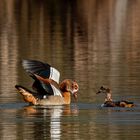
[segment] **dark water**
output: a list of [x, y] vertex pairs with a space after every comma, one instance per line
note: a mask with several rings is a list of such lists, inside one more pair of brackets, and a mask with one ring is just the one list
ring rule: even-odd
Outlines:
[[[127, 139], [136, 140], [140, 139], [140, 0], [63, 0], [2, 0], [0, 6], [0, 113], [0, 140], [45, 139], [62, 139], [66, 140], [72, 139], [81, 140], [88, 139], [101, 140], [106, 138], [109, 140], [122, 140]], [[37, 107], [26, 104], [16, 92], [14, 85], [18, 83], [27, 87], [31, 86], [32, 80], [21, 67], [21, 59], [35, 59], [47, 62], [58, 69], [61, 73], [61, 80], [67, 78], [75, 79], [79, 84], [80, 87], [78, 103], [73, 103], [69, 106], [43, 106]], [[97, 96], [95, 93], [101, 85], [106, 85], [112, 89], [114, 99], [125, 99], [136, 102], [137, 106], [133, 108], [101, 108], [100, 106], [105, 98], [101, 95]]]

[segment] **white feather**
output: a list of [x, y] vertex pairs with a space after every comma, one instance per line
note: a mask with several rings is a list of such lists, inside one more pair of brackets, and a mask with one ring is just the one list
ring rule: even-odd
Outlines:
[[62, 98], [62, 94], [61, 94], [60, 90], [58, 90], [55, 86], [51, 85], [52, 88], [54, 93], [54, 96], [61, 96]]
[[52, 67], [50, 67], [50, 75], [49, 79], [51, 79], [58, 83], [59, 85], [59, 82], [60, 74], [58, 70]]

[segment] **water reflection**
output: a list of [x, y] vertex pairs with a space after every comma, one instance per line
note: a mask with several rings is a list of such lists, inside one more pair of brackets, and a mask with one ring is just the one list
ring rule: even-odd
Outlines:
[[[87, 95], [91, 96], [95, 89], [102, 84], [106, 84], [113, 88], [115, 92], [119, 92], [120, 87], [126, 95], [129, 91], [137, 94], [139, 88], [138, 84], [140, 80], [139, 77], [139, 52], [140, 54], [138, 47], [140, 43], [139, 40], [139, 19], [135, 15], [139, 15], [139, 1], [131, 2], [128, 0], [122, 0], [114, 1], [108, 0], [104, 2], [95, 0], [86, 2], [84, 1], [64, 1], [60, 3], [59, 1], [33, 1], [35, 2], [27, 1], [19, 1], [13, 0], [9, 1], [5, 0], [5, 3], [0, 4], [2, 10], [5, 6], [5, 12], [1, 10], [0, 19], [0, 40], [1, 76], [1, 90], [4, 94], [1, 96], [7, 96], [14, 84], [20, 82], [29, 86], [29, 79], [25, 78], [23, 72], [20, 68], [21, 66], [19, 62], [23, 58], [28, 58], [37, 59], [48, 62], [56, 67], [61, 71], [63, 71], [61, 76], [68, 78], [78, 79], [83, 93], [89, 91]], [[84, 12], [80, 12], [82, 8]], [[25, 80], [20, 80], [24, 78]]]
[[[0, 121], [0, 139], [10, 139], [23, 138], [28, 139], [32, 138], [37, 139], [55, 138], [62, 139], [90, 139], [94, 137], [96, 139], [102, 139], [107, 137], [110, 139], [118, 139], [131, 138], [135, 139], [140, 137], [138, 132], [139, 128], [139, 109], [121, 112], [106, 110], [101, 110], [97, 107], [89, 108], [89, 104], [87, 109], [85, 104], [78, 110], [74, 110], [62, 108], [40, 109], [32, 107], [27, 109], [22, 105], [20, 96], [15, 92], [14, 85], [19, 83], [27, 87], [31, 87], [31, 80], [22, 69], [20, 61], [25, 58], [37, 59], [51, 64], [61, 72], [61, 79], [69, 78], [74, 79], [79, 83], [80, 87], [79, 98], [79, 102], [97, 104], [102, 104], [102, 98], [95, 96], [96, 90], [102, 85], [108, 85], [113, 91], [113, 96], [116, 100], [121, 98], [130, 99], [139, 105], [140, 100], [139, 92], [140, 74], [140, 47], [140, 27], [139, 25], [140, 21], [140, 0], [122, 0], [85, 0], [63, 0], [59, 1], [53, 0], [25, 0], [21, 1], [15, 0], [4, 0], [0, 5], [0, 102], [2, 106], [6, 103], [9, 106], [5, 108], [0, 107], [1, 112]], [[133, 136], [131, 134], [127, 132], [133, 132]]]
[[[19, 103], [21, 104], [10, 104], [0, 105], [0, 109], [3, 109], [2, 112], [0, 124], [1, 124], [1, 129], [0, 133], [1, 133], [0, 139], [22, 139], [20, 138], [27, 139], [44, 139], [48, 138], [55, 139], [61, 139], [62, 127], [62, 117], [65, 116], [65, 117], [70, 116], [76, 116], [78, 115], [78, 111], [76, 106], [75, 105], [71, 106], [37, 106], [39, 107], [31, 106], [25, 106], [25, 102], [24, 104]], [[19, 109], [17, 109], [16, 105], [19, 105]]]
[[[71, 106], [47, 106], [37, 107], [31, 106], [25, 107], [26, 112], [28, 116], [32, 116], [35, 120], [37, 116], [41, 119], [41, 123], [43, 123], [42, 128], [39, 126], [38, 125], [39, 129], [43, 130], [42, 135], [43, 135], [43, 139], [50, 137], [52, 139], [61, 139], [62, 131], [61, 117], [64, 116], [78, 115], [78, 111], [76, 106], [74, 105], [71, 109]], [[36, 129], [32, 130], [36, 133], [38, 129], [36, 125], [36, 123], [34, 123], [35, 127], [34, 128]], [[41, 118], [42, 117], [44, 118]]]
[[[5, 5], [3, 2], [0, 6], [0, 8], [5, 7], [5, 12], [7, 13], [7, 17], [6, 15], [4, 19], [3, 16], [4, 14], [5, 16], [3, 9], [0, 13], [0, 50], [0, 87], [0, 96], [2, 93], [2, 97], [7, 98], [9, 97], [9, 93], [12, 91], [10, 90], [14, 91], [10, 88], [17, 82], [17, 67], [18, 49], [17, 43], [18, 39], [16, 28], [14, 15], [13, 11], [14, 9], [13, 5], [13, 1], [7, 2], [9, 1], [5, 1]], [[2, 103], [1, 97], [0, 100]]]

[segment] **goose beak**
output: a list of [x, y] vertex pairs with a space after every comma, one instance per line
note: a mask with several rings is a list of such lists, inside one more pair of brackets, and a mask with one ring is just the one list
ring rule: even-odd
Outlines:
[[77, 92], [75, 92], [74, 94], [73, 92], [73, 96], [75, 100], [76, 102], [78, 98], [77, 99], [78, 95], [77, 97]]

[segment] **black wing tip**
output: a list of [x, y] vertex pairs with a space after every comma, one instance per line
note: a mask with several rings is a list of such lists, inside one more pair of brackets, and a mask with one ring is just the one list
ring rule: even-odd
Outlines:
[[30, 59], [22, 59], [22, 64], [23, 66], [27, 64], [32, 63], [40, 62], [41, 61]]
[[18, 89], [20, 89], [18, 88], [22, 86], [19, 85], [15, 85], [15, 88]]
[[15, 87], [19, 92], [22, 88], [23, 89], [28, 92], [33, 94], [34, 92], [30, 90], [23, 86], [19, 85], [15, 85]]
[[35, 66], [36, 65], [46, 67], [51, 67], [51, 65], [45, 62], [39, 60], [29, 59], [23, 59], [22, 61], [22, 65], [24, 68], [29, 67]]
[[23, 89], [27, 89], [26, 88], [20, 85], [15, 85], [15, 87], [18, 91], [21, 87]]
[[[30, 63], [44, 63], [45, 65], [45, 62], [43, 61], [32, 59], [22, 59], [22, 63], [27, 63], [25, 62]], [[46, 64], [47, 64], [47, 63], [46, 62]], [[49, 64], [48, 63], [48, 65], [49, 65]]]

